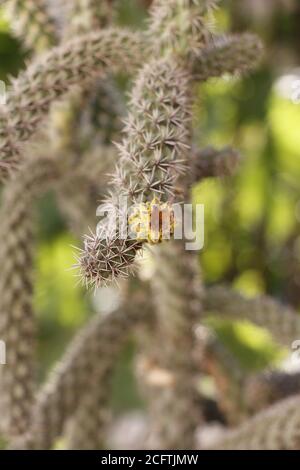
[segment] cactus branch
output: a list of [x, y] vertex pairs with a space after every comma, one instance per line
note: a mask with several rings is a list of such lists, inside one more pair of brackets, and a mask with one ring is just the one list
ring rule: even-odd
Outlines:
[[197, 50], [193, 57], [193, 71], [195, 80], [202, 82], [206, 81], [211, 78], [221, 77], [226, 74], [237, 75], [245, 74], [255, 69], [262, 59], [263, 49], [260, 39], [254, 34], [245, 33], [245, 34], [227, 36], [215, 38], [213, 43], [208, 45], [206, 48]]
[[77, 33], [81, 33], [106, 27], [112, 24], [115, 12], [114, 8], [116, 1], [114, 0], [73, 0], [68, 12], [69, 20], [71, 24], [68, 33], [71, 35], [74, 31]]
[[297, 450], [300, 446], [299, 438], [300, 422], [300, 395], [279, 402], [268, 409], [260, 413], [235, 430], [226, 432], [224, 436], [217, 442], [213, 446], [214, 449], [225, 450]]
[[197, 183], [206, 178], [211, 177], [218, 177], [232, 176], [236, 171], [240, 161], [240, 154], [234, 149], [230, 147], [226, 147], [220, 150], [215, 149], [212, 147], [208, 147], [200, 150], [195, 150], [192, 152], [191, 175], [192, 183]]
[[92, 318], [88, 325], [75, 337], [60, 363], [54, 368], [48, 380], [38, 393], [29, 432], [22, 438], [11, 445], [15, 448], [48, 449], [52, 447], [55, 441], [63, 432], [67, 421], [77, 409], [83, 397], [87, 397], [84, 392], [88, 384], [92, 383], [103, 390], [104, 399], [100, 406], [106, 408], [109, 395], [106, 391], [116, 359], [119, 355], [133, 327], [144, 320], [143, 311], [137, 302], [137, 308], [129, 311], [117, 311], [107, 316], [99, 314]]
[[17, 35], [24, 41], [27, 48], [36, 52], [40, 52], [57, 44], [57, 36], [54, 23], [47, 9], [47, 5], [45, 0], [8, 0], [5, 5], [9, 18]]
[[247, 299], [238, 293], [231, 290], [225, 287], [217, 286], [206, 289], [204, 304], [205, 316], [216, 313], [227, 318], [236, 319], [245, 319], [250, 321], [259, 326], [268, 328], [278, 342], [290, 348], [292, 343], [300, 336], [300, 316], [292, 308], [284, 306], [275, 300], [266, 296], [253, 299]]
[[7, 176], [9, 168], [15, 165], [21, 158], [19, 147], [21, 143], [27, 141], [37, 129], [47, 114], [52, 103], [63, 96], [75, 86], [83, 86], [92, 79], [107, 72], [118, 71], [134, 67], [140, 62], [142, 52], [140, 34], [118, 29], [109, 29], [104, 31], [90, 33], [69, 41], [63, 45], [53, 49], [48, 53], [37, 59], [13, 82], [13, 86], [7, 102], [6, 111], [0, 115], [0, 165], [3, 177]]

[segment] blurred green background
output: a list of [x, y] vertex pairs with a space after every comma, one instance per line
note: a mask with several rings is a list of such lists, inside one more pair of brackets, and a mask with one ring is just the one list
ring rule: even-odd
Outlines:
[[[262, 36], [266, 48], [265, 59], [259, 70], [241, 81], [234, 79], [213, 80], [200, 87], [195, 107], [196, 139], [200, 146], [213, 145], [219, 147], [230, 144], [241, 150], [242, 162], [238, 174], [229, 180], [208, 180], [194, 188], [194, 201], [205, 204], [205, 247], [200, 255], [205, 281], [209, 284], [226, 282], [246, 295], [270, 294], [299, 309], [300, 303], [300, 54], [300, 2], [296, 0], [230, 0], [222, 2], [216, 15], [219, 32], [251, 30]], [[44, 376], [49, 367], [61, 354], [69, 339], [92, 311], [90, 296], [75, 284], [73, 273], [67, 270], [73, 264], [73, 244], [79, 243], [69, 234], [50, 194], [41, 203], [39, 209], [39, 247], [36, 259], [36, 280], [35, 302], [40, 321], [40, 377]], [[221, 339], [234, 353], [245, 368], [259, 369], [279, 360], [283, 355], [267, 333], [249, 324], [214, 321], [213, 326]], [[16, 75], [23, 66], [27, 56], [20, 43], [14, 37], [9, 25], [0, 9], [0, 79], [7, 81], [9, 74]], [[115, 380], [115, 404], [118, 409], [134, 407], [138, 402], [130, 368], [131, 344], [119, 365]], [[141, 1], [122, 0], [119, 13], [119, 22], [135, 27], [143, 27], [145, 12]]]

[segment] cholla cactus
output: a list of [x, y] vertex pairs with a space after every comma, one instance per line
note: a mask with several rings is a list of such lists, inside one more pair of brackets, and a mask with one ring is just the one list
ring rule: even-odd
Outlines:
[[[124, 131], [127, 136], [118, 146], [121, 164], [112, 180], [113, 195], [117, 191], [119, 196], [126, 195], [130, 203], [139, 202], [146, 202], [158, 196], [163, 200], [167, 198], [182, 199], [175, 184], [179, 174], [187, 171], [188, 140], [191, 128], [190, 117], [191, 99], [189, 90], [195, 77], [199, 74], [198, 67], [203, 71], [202, 81], [207, 79], [206, 70], [210, 69], [212, 76], [222, 75], [225, 71], [233, 73], [245, 71], [255, 63], [261, 47], [259, 42], [249, 35], [240, 38], [239, 52], [231, 57], [229, 44], [237, 41], [232, 38], [226, 42], [212, 46], [208, 45], [203, 36], [205, 29], [201, 28], [204, 14], [212, 5], [196, 1], [191, 12], [189, 2], [171, 2], [167, 5], [159, 2], [154, 2], [150, 25], [151, 34], [159, 35], [155, 45], [161, 46], [161, 60], [155, 58], [141, 70], [132, 92], [131, 107]], [[101, 225], [100, 234], [86, 236], [84, 253], [79, 264], [87, 285], [96, 285], [119, 276], [127, 276], [140, 245], [128, 240], [120, 242], [120, 234], [107, 235], [106, 227]], [[180, 14], [184, 16], [185, 26], [195, 41], [199, 40], [198, 53], [188, 47], [188, 43], [178, 45], [174, 39], [170, 39], [171, 46], [165, 47], [165, 38], [170, 36], [167, 19]], [[245, 61], [243, 46], [248, 57]], [[194, 54], [192, 62], [189, 52]], [[112, 197], [111, 208], [115, 204]], [[208, 56], [212, 61], [207, 64]], [[222, 52], [225, 58], [222, 62]], [[188, 68], [188, 73], [183, 69]]]
[[[112, 418], [109, 399], [114, 368], [126, 340], [139, 328], [136, 338], [139, 355], [137, 373], [147, 406], [148, 446], [172, 449], [197, 448], [197, 428], [206, 422], [204, 403], [197, 386], [203, 372], [211, 374], [219, 385], [224, 376], [230, 387], [230, 396], [219, 393], [220, 407], [228, 424], [242, 424], [236, 431], [226, 432], [213, 446], [217, 448], [299, 448], [299, 397], [291, 397], [298, 390], [299, 376], [285, 377], [290, 386], [283, 389], [276, 375], [245, 378], [237, 369], [232, 373], [231, 359], [215, 341], [209, 344], [197, 334], [197, 328], [208, 315], [221, 313], [231, 318], [244, 317], [268, 328], [279, 343], [289, 344], [300, 327], [299, 319], [294, 311], [269, 299], [245, 299], [223, 287], [209, 288], [203, 286], [197, 257], [185, 250], [184, 240], [163, 241], [163, 229], [159, 224], [157, 240], [147, 217], [148, 236], [141, 236], [141, 224], [154, 206], [160, 215], [166, 211], [171, 223], [170, 239], [176, 226], [172, 206], [173, 202], [188, 202], [191, 184], [209, 177], [230, 177], [238, 168], [239, 154], [231, 148], [198, 150], [193, 146], [192, 109], [195, 85], [223, 74], [241, 75], [253, 69], [260, 59], [262, 48], [258, 38], [250, 34], [220, 37], [213, 32], [213, 13], [216, 2], [206, 0], [154, 0], [145, 31], [135, 32], [115, 26], [115, 1], [75, 0], [60, 22], [49, 14], [52, 2], [11, 0], [6, 2], [14, 29], [35, 55], [27, 67], [12, 83], [7, 105], [0, 115], [0, 163], [2, 180], [8, 184], [3, 196], [0, 293], [1, 335], [7, 342], [7, 364], [1, 372], [1, 410], [5, 419], [1, 424], [1, 431], [13, 449], [52, 449], [60, 436], [69, 448], [95, 449], [109, 445], [107, 428]], [[84, 283], [93, 288], [130, 275], [137, 254], [150, 244], [155, 273], [149, 285], [127, 282], [121, 307], [105, 317], [98, 313], [75, 337], [63, 358], [39, 388], [35, 377], [37, 324], [33, 310], [33, 204], [48, 188], [53, 190], [63, 214], [76, 234], [81, 236], [91, 225], [92, 233], [85, 237], [78, 261]], [[125, 226], [134, 225], [137, 237], [123, 236], [120, 228], [112, 235], [108, 218], [95, 228], [97, 199], [105, 194], [106, 208], [114, 209], [117, 219], [124, 215], [117, 205], [119, 196], [126, 197], [133, 211], [125, 220]], [[119, 136], [125, 106], [111, 74], [125, 71], [133, 80], [122, 140]], [[257, 409], [247, 394], [240, 399], [245, 386], [260, 395], [265, 404], [274, 405], [243, 424]], [[49, 124], [47, 131], [39, 132], [47, 117]], [[34, 136], [36, 145], [28, 145]]]
[[[58, 437], [62, 434], [69, 419], [75, 413], [79, 413], [81, 401], [85, 402], [85, 389], [90, 377], [94, 377], [94, 383], [98, 390], [99, 406], [98, 412], [103, 414], [102, 426], [106, 425], [105, 420], [109, 413], [105, 409], [109, 395], [109, 381], [111, 377], [110, 371], [114, 366], [117, 357], [126, 343], [126, 339], [132, 330], [132, 326], [136, 326], [146, 318], [139, 312], [141, 305], [137, 304], [137, 308], [130, 311], [117, 311], [104, 318], [101, 314], [95, 316], [85, 328], [76, 336], [66, 352], [62, 360], [54, 369], [48, 380], [38, 393], [32, 415], [32, 421], [28, 432], [21, 438], [15, 441], [14, 446], [29, 449], [47, 449], [52, 447]], [[97, 428], [95, 438], [99, 438], [98, 444], [100, 447], [101, 429]], [[91, 419], [93, 416], [88, 413], [84, 415]], [[88, 410], [94, 414], [98, 410]], [[84, 411], [87, 403], [83, 403]], [[81, 429], [82, 434], [85, 429]], [[89, 391], [93, 394], [93, 390]]]
[[211, 26], [210, 21], [212, 20], [211, 13], [216, 4], [216, 0], [170, 0], [166, 2], [163, 0], [156, 0], [153, 4], [151, 14], [151, 20], [149, 26], [149, 36], [153, 42], [154, 50], [172, 51], [185, 56], [190, 54], [193, 50], [198, 51], [203, 45], [207, 44], [211, 35]]
[[93, 32], [73, 40], [51, 51], [31, 64], [28, 68], [18, 79], [14, 80], [11, 92], [8, 98], [5, 112], [0, 115], [1, 128], [0, 135], [0, 163], [4, 178], [8, 172], [20, 159], [20, 143], [28, 140], [40, 125], [43, 118], [49, 110], [52, 103], [78, 84], [83, 86], [98, 75], [103, 75], [106, 71], [120, 70], [138, 63], [141, 47], [140, 34], [114, 29], [108, 29], [98, 32]]

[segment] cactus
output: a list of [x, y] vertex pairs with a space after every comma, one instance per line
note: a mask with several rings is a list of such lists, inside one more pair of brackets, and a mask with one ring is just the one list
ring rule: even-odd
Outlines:
[[57, 37], [55, 25], [53, 20], [50, 16], [48, 10], [46, 0], [7, 0], [7, 13], [12, 22], [15, 32], [25, 43], [28, 49], [36, 51], [38, 53], [56, 44], [57, 42]]
[[[6, 1], [14, 31], [34, 54], [26, 68], [12, 83], [7, 105], [0, 113], [0, 165], [3, 182], [7, 183], [2, 200], [0, 301], [1, 319], [0, 331], [8, 346], [7, 365], [1, 372], [1, 430], [11, 449], [53, 449], [60, 437], [68, 448], [95, 449], [108, 446], [108, 425], [112, 419], [110, 396], [115, 365], [128, 338], [134, 336], [139, 359], [137, 371], [146, 406], [149, 440], [147, 446], [166, 449], [192, 449], [197, 447], [197, 429], [206, 423], [205, 405], [197, 386], [204, 372], [210, 374], [219, 386], [218, 404], [228, 424], [240, 426], [235, 430], [226, 430], [212, 448], [299, 449], [299, 404], [297, 375], [283, 376], [289, 386], [283, 389], [276, 375], [245, 377], [222, 347], [214, 341], [208, 344], [197, 336], [197, 327], [212, 314], [238, 319], [244, 318], [269, 329], [280, 344], [289, 345], [300, 328], [299, 319], [294, 311], [270, 298], [246, 299], [224, 287], [205, 287], [196, 255], [185, 250], [184, 240], [173, 239], [177, 222], [172, 207], [173, 203], [189, 202], [192, 185], [206, 178], [231, 177], [238, 168], [239, 154], [235, 149], [194, 148], [192, 109], [198, 85], [212, 78], [226, 74], [243, 75], [257, 66], [262, 55], [262, 44], [256, 36], [249, 33], [219, 37], [214, 31], [212, 17], [217, 2], [206, 0], [154, 0], [144, 31], [135, 32], [116, 26], [115, 1], [75, 0], [60, 23], [50, 15], [45, 1]], [[125, 294], [120, 308], [106, 316], [98, 313], [77, 334], [44, 383], [38, 384], [35, 375], [36, 361], [35, 343], [38, 327], [33, 309], [32, 294], [34, 286], [34, 224], [33, 209], [35, 200], [48, 190], [52, 190], [63, 215], [77, 236], [92, 228], [77, 256], [80, 277], [88, 287], [97, 288], [124, 277], [130, 279], [122, 285]], [[125, 218], [125, 225], [135, 225], [137, 237], [110, 232], [110, 218], [98, 223], [94, 214], [100, 195], [107, 209], [114, 209], [118, 220], [124, 215], [117, 205], [119, 196], [126, 197], [133, 212]], [[131, 275], [137, 257], [148, 249], [155, 269], [149, 285], [132, 280]], [[166, 241], [160, 224], [156, 233], [147, 217], [154, 207], [160, 218], [165, 212], [171, 221], [170, 240]], [[125, 71], [130, 79], [130, 97], [127, 105], [111, 75]], [[270, 408], [261, 412], [244, 390], [254, 390]], [[140, 230], [143, 221], [150, 231], [145, 237]], [[123, 138], [119, 138], [120, 120], [124, 121]], [[222, 393], [224, 379], [231, 394]], [[48, 118], [47, 131], [42, 127]]]
[[[201, 316], [203, 291], [196, 257], [192, 254], [185, 251], [183, 241], [178, 240], [160, 245], [153, 252], [156, 268], [152, 284], [157, 314], [157, 321], [154, 335], [155, 339], [151, 341], [151, 349], [148, 353], [148, 361], [170, 379], [168, 380], [151, 384], [150, 380], [148, 384], [150, 393], [149, 400], [150, 417], [152, 418], [152, 431], [157, 437], [160, 447], [166, 449], [186, 449], [195, 447], [195, 436], [196, 430], [202, 420], [200, 407], [198, 405], [199, 398], [196, 389], [196, 384], [200, 374], [193, 354], [196, 338], [192, 325], [196, 325], [200, 320]], [[147, 382], [147, 372], [144, 378]]]
[[99, 405], [104, 408], [104, 416], [106, 403], [109, 393], [106, 388], [109, 384], [111, 375], [110, 371], [114, 366], [117, 357], [120, 353], [133, 326], [144, 320], [138, 309], [129, 312], [117, 311], [104, 318], [101, 314], [93, 317], [90, 322], [73, 340], [60, 363], [56, 365], [46, 382], [38, 393], [32, 413], [32, 422], [29, 430], [13, 442], [13, 447], [23, 449], [51, 449], [57, 438], [61, 435], [68, 420], [80, 406], [81, 400], [85, 400], [85, 388], [91, 377], [93, 376], [94, 386], [101, 390], [102, 400]]
[[141, 51], [140, 34], [114, 29], [109, 29], [98, 32], [94, 32], [81, 36], [55, 48], [46, 54], [36, 59], [21, 76], [12, 82], [12, 89], [7, 101], [6, 109], [0, 116], [1, 127], [0, 138], [0, 163], [4, 179], [11, 168], [17, 165], [21, 155], [20, 143], [27, 141], [37, 129], [49, 110], [52, 103], [66, 93], [75, 86], [84, 85], [92, 79], [109, 71], [118, 70], [136, 65]]
[[68, 29], [67, 34], [71, 35], [74, 33], [80, 33], [88, 31], [90, 29], [94, 30], [99, 28], [103, 28], [110, 25], [113, 21], [115, 12], [114, 6], [115, 0], [103, 0], [101, 3], [97, 0], [79, 0], [74, 2], [69, 6], [68, 19], [70, 23], [70, 27]]
[[[190, 108], [186, 94], [188, 82], [185, 74], [168, 59], [159, 61], [155, 60], [143, 68], [137, 79], [131, 99], [131, 112], [127, 119], [125, 131], [128, 135], [118, 147], [122, 167], [114, 174], [112, 188], [118, 188], [119, 196], [127, 196], [132, 203], [151, 201], [156, 195], [160, 200], [164, 197], [175, 196], [175, 185], [177, 177], [183, 169], [188, 149], [187, 139], [189, 130], [182, 126], [180, 122], [190, 123]], [[137, 240], [123, 240], [116, 234], [108, 238], [105, 225], [97, 234], [85, 237], [85, 250], [80, 262], [81, 271], [88, 285], [99, 285], [103, 282], [116, 277], [128, 275], [136, 254], [141, 248], [141, 243]], [[110, 203], [114, 208], [114, 199]], [[150, 95], [152, 100], [147, 103]]]
[[266, 326], [279, 343], [289, 347], [300, 332], [300, 317], [290, 308], [284, 306], [272, 299], [267, 297], [263, 297], [254, 299], [246, 299], [238, 293], [220, 286], [207, 289], [206, 293], [206, 297], [204, 301], [204, 308], [207, 313], [220, 312], [226, 317], [236, 319], [240, 318], [251, 321], [259, 326]]

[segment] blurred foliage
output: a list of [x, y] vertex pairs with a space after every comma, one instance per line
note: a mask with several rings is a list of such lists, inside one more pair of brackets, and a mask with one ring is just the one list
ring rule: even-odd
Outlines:
[[[266, 43], [265, 62], [257, 72], [242, 80], [213, 80], [201, 87], [195, 108], [196, 140], [200, 146], [210, 145], [221, 146], [231, 144], [241, 150], [242, 162], [238, 174], [229, 180], [207, 180], [194, 188], [194, 202], [205, 203], [205, 247], [200, 255], [205, 281], [209, 283], [228, 283], [246, 295], [270, 294], [300, 308], [300, 230], [300, 157], [300, 106], [277, 88], [278, 79], [299, 67], [300, 53], [299, 29], [300, 9], [299, 2], [278, 0], [262, 2], [249, 0], [226, 0], [217, 14], [219, 30], [229, 29], [236, 31], [248, 29], [256, 31]], [[72, 272], [68, 270], [73, 263], [72, 244], [77, 244], [68, 233], [52, 198], [49, 194], [39, 205], [40, 227], [36, 266], [37, 283], [35, 301], [40, 321], [41, 377], [60, 354], [74, 332], [92, 312], [90, 299], [80, 286], [76, 285]], [[211, 324], [221, 339], [239, 359], [243, 367], [258, 370], [282, 359], [282, 351], [276, 347], [266, 332], [249, 324], [214, 320]], [[7, 80], [8, 74], [15, 74], [24, 65], [25, 53], [13, 35], [0, 10], [0, 79]], [[133, 347], [129, 345], [117, 369], [113, 397], [113, 401], [117, 410], [135, 406], [139, 403], [129, 365]], [[146, 14], [138, 0], [120, 1], [119, 22], [133, 27], [142, 27]]]
[[21, 50], [21, 46], [17, 40], [12, 37], [10, 30], [9, 25], [5, 18], [1, 7], [0, 10], [0, 80], [7, 80], [8, 74], [16, 74], [23, 62], [24, 54]]

